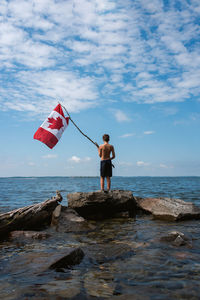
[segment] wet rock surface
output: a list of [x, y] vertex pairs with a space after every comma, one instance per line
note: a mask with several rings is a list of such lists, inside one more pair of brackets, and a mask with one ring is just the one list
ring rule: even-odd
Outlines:
[[134, 197], [135, 200], [137, 204], [138, 211], [142, 212], [141, 211], [152, 214], [154, 218], [163, 220], [172, 221], [184, 220], [193, 219], [200, 219], [200, 208], [199, 208], [192, 203], [190, 202], [186, 202], [182, 200], [178, 199], [166, 198], [146, 198]]
[[39, 232], [35, 231], [12, 231], [9, 236], [9, 238], [14, 239], [22, 238], [35, 239], [41, 240], [49, 238], [51, 235], [49, 233], [42, 231]]
[[62, 253], [55, 253], [50, 257], [48, 257], [48, 268], [51, 269], [59, 270], [63, 268], [66, 269], [66, 268], [70, 268], [75, 265], [80, 264], [84, 256], [84, 253], [82, 249], [80, 248], [75, 248], [77, 249], [72, 249], [66, 250]]
[[40, 230], [50, 225], [52, 214], [55, 209], [62, 200], [61, 194], [57, 190], [56, 196], [43, 202], [25, 207], [14, 210], [6, 213], [0, 214], [0, 238], [7, 237], [9, 232], [17, 230]]
[[[199, 290], [199, 274], [200, 270], [199, 259], [199, 222], [188, 221], [184, 222], [163, 222], [159, 220], [154, 220], [149, 214], [144, 214], [135, 218], [121, 218], [122, 215], [129, 217], [130, 210], [120, 210], [116, 213], [109, 215], [109, 219], [98, 221], [98, 214], [94, 214], [97, 220], [86, 220], [71, 208], [58, 205], [52, 211], [51, 227], [45, 231], [15, 231], [10, 233], [13, 239], [5, 240], [1, 246], [0, 256], [1, 262], [0, 269], [2, 277], [1, 282], [1, 294], [4, 299], [90, 299], [155, 299], [162, 289], [163, 299], [169, 299], [190, 297], [198, 300]], [[191, 241], [195, 239], [194, 243], [191, 248]], [[103, 207], [106, 200], [102, 199]], [[98, 209], [102, 204], [99, 200], [99, 204]], [[100, 215], [105, 214], [103, 210]]]
[[112, 297], [114, 293], [116, 287], [116, 283], [114, 281], [114, 276], [110, 273], [100, 269], [101, 270], [91, 271], [86, 273], [84, 277], [84, 287], [88, 295], [96, 298], [103, 299]]
[[[114, 190], [109, 192], [103, 192], [99, 191], [95, 192], [81, 193], [81, 192], [69, 194], [67, 195], [68, 201], [68, 206], [74, 209], [83, 217], [87, 219], [104, 219], [117, 216], [119, 213], [128, 212], [128, 216], [134, 216], [136, 212], [136, 203], [134, 199], [131, 191]], [[127, 217], [127, 214], [124, 215]]]
[[87, 247], [83, 248], [85, 255], [89, 258], [92, 263], [99, 264], [103, 264], [103, 263], [115, 261], [119, 259], [124, 259], [134, 255], [135, 253], [132, 247], [123, 243], [119, 244], [115, 244], [109, 245], [111, 244], [105, 244], [91, 245]]
[[52, 225], [58, 233], [59, 232], [66, 232], [64, 233], [71, 232], [83, 232], [87, 231], [94, 230], [96, 227], [92, 224], [79, 215], [75, 210], [67, 207], [62, 206], [62, 208], [59, 216], [55, 223], [55, 216], [53, 216], [53, 220]]
[[170, 232], [166, 235], [161, 237], [160, 240], [160, 241], [172, 243], [171, 244], [178, 247], [181, 246], [186, 245], [191, 247], [192, 245], [192, 243], [191, 238], [187, 237], [184, 233], [176, 231], [171, 231], [173, 232]]
[[27, 274], [31, 273], [32, 274], [36, 275], [40, 275], [44, 272], [48, 271], [49, 270], [61, 271], [65, 269], [69, 269], [73, 266], [80, 264], [84, 256], [84, 253], [82, 249], [78, 247], [74, 248], [67, 247], [61, 250], [60, 249], [49, 252], [47, 250], [43, 251], [39, 251], [27, 253], [22, 257], [20, 256], [17, 257], [14, 263], [14, 266], [16, 270], [21, 269], [24, 264], [28, 270]]

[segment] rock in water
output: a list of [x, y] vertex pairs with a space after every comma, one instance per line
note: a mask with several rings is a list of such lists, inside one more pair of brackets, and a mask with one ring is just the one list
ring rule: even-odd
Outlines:
[[35, 251], [23, 253], [23, 255], [18, 255], [12, 265], [10, 265], [11, 271], [13, 270], [21, 272], [22, 266], [23, 265], [26, 271], [25, 276], [40, 275], [45, 272], [49, 269], [53, 269], [56, 271], [62, 271], [65, 269], [69, 269], [76, 265], [80, 264], [83, 259], [85, 254], [81, 248], [64, 247], [63, 249], [46, 249], [46, 251]]
[[93, 230], [97, 227], [95, 226], [88, 221], [83, 218], [84, 217], [79, 216], [77, 212], [71, 208], [62, 206], [59, 218], [55, 219], [55, 214], [53, 213], [51, 226], [53, 226], [56, 230], [58, 232], [66, 232], [64, 233], [71, 232], [85, 232]]
[[53, 256], [49, 258], [49, 263], [52, 262], [49, 267], [49, 269], [54, 269], [58, 270], [64, 268], [70, 268], [74, 265], [80, 264], [84, 256], [84, 253], [82, 249], [80, 248], [75, 248], [74, 250], [70, 249], [63, 257], [63, 254], [56, 253], [54, 258], [54, 256]]
[[7, 237], [9, 232], [19, 230], [40, 230], [44, 228], [49, 225], [50, 225], [52, 217], [52, 213], [62, 200], [61, 194], [57, 190], [56, 196], [43, 202], [14, 210], [6, 213], [0, 214], [0, 238]]
[[167, 235], [161, 237], [160, 239], [161, 241], [172, 242], [178, 237], [180, 236], [183, 240], [187, 241], [190, 239], [184, 235], [184, 233], [177, 231], [170, 231], [172, 232], [168, 232]]
[[105, 244], [99, 244], [89, 245], [89, 247], [84, 247], [83, 250], [86, 256], [89, 257], [90, 261], [94, 263], [95, 265], [99, 264], [103, 264], [109, 262], [115, 261], [119, 259], [123, 260], [134, 255], [135, 255], [134, 249], [130, 246], [125, 243], [116, 244], [112, 243], [113, 244], [109, 243]]
[[67, 195], [68, 201], [68, 206], [76, 210], [79, 215], [87, 219], [104, 219], [114, 217], [122, 212], [129, 212], [130, 217], [135, 215], [136, 211], [136, 203], [133, 196], [131, 191], [118, 190], [114, 190], [109, 192], [103, 192], [99, 191], [95, 192], [89, 192], [85, 193], [81, 192], [69, 194]]
[[181, 246], [186, 245], [190, 247], [192, 247], [192, 244], [190, 239], [188, 238], [190, 237], [185, 236], [185, 234], [181, 232], [175, 231], [171, 231], [173, 232], [170, 232], [166, 235], [161, 237], [160, 240], [161, 241], [167, 242], [171, 242], [172, 244], [173, 245], [178, 247]]
[[200, 217], [200, 208], [199, 208], [192, 203], [190, 202], [186, 202], [182, 200], [178, 199], [166, 198], [144, 198], [134, 197], [137, 203], [137, 205], [138, 209], [153, 214], [154, 218], [170, 221], [184, 220], [189, 219], [199, 219]]
[[17, 238], [21, 238], [36, 239], [41, 240], [46, 239], [50, 237], [50, 234], [49, 234], [45, 232], [39, 231], [40, 232], [34, 231], [12, 231], [10, 234], [10, 238], [14, 239]]

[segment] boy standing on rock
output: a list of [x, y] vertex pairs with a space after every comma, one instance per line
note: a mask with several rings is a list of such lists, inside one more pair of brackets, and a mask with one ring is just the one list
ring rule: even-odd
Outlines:
[[101, 175], [100, 181], [101, 191], [104, 191], [104, 182], [106, 176], [107, 184], [107, 190], [110, 191], [111, 184], [112, 170], [112, 165], [113, 167], [111, 160], [113, 160], [115, 157], [115, 151], [113, 146], [109, 144], [109, 142], [110, 138], [108, 134], [104, 134], [103, 137], [104, 144], [103, 144], [98, 147], [98, 145], [97, 145], [100, 158], [101, 158], [100, 167], [100, 177]]

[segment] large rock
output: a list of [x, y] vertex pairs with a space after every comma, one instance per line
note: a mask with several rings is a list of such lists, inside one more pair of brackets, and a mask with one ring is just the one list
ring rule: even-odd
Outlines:
[[79, 215], [78, 214], [75, 210], [68, 207], [62, 206], [58, 217], [58, 209], [56, 208], [54, 212], [53, 211], [51, 226], [55, 228], [57, 232], [66, 232], [64, 233], [71, 232], [85, 232], [90, 231], [95, 229], [96, 227], [88, 221]]
[[200, 217], [200, 208], [199, 208], [192, 203], [190, 202], [186, 202], [182, 200], [178, 199], [166, 198], [144, 198], [134, 197], [136, 201], [138, 209], [144, 211], [144, 212], [153, 214], [154, 218], [165, 220], [173, 221], [191, 219], [199, 219]]
[[131, 191], [118, 190], [114, 190], [109, 192], [100, 192], [102, 191], [83, 193], [81, 192], [69, 194], [67, 195], [68, 201], [68, 206], [76, 210], [78, 214], [87, 219], [102, 219], [119, 216], [119, 213], [128, 212], [130, 216], [134, 216], [136, 211], [136, 203], [133, 196]]
[[62, 197], [59, 191], [57, 191], [56, 196], [41, 203], [34, 204], [29, 206], [17, 209], [6, 213], [0, 214], [0, 239], [8, 236], [9, 232], [19, 230], [40, 230], [51, 224], [52, 213], [62, 200]]

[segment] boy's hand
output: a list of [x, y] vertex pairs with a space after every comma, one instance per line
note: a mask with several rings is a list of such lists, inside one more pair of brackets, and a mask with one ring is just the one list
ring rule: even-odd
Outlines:
[[96, 142], [95, 144], [98, 149], [99, 147], [99, 146]]

